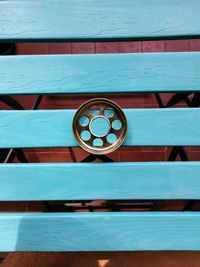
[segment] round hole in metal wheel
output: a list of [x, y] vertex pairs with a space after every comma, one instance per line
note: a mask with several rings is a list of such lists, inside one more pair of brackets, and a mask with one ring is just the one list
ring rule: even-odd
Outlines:
[[86, 116], [80, 116], [79, 121], [80, 126], [87, 126], [89, 123], [89, 118]]
[[97, 138], [93, 140], [93, 145], [96, 147], [102, 147], [103, 145], [103, 140], [101, 138]]
[[113, 121], [112, 124], [112, 128], [115, 130], [120, 130], [122, 126], [122, 124], [120, 120], [117, 119]]
[[106, 138], [108, 143], [110, 144], [114, 144], [116, 142], [117, 138], [117, 136], [113, 133], [109, 133]]
[[95, 136], [98, 137], [102, 137], [106, 136], [109, 132], [111, 125], [109, 120], [103, 116], [97, 116], [93, 118], [90, 122], [89, 128], [91, 133]]
[[99, 114], [99, 106], [97, 105], [92, 105], [89, 110], [90, 114], [93, 116], [95, 116]]
[[81, 132], [81, 138], [83, 141], [87, 141], [90, 140], [91, 136], [91, 133], [89, 131], [85, 130]]
[[115, 114], [113, 109], [112, 108], [108, 109], [110, 108], [106, 108], [105, 110], [104, 108], [104, 115], [108, 118], [112, 118], [114, 115]]
[[117, 104], [110, 100], [102, 98], [96, 98], [88, 101], [81, 105], [75, 114], [73, 120], [73, 130], [74, 136], [79, 145], [86, 151], [93, 154], [100, 155], [107, 154], [112, 152], [122, 145], [126, 137], [127, 131], [127, 121], [125, 115], [123, 111]]

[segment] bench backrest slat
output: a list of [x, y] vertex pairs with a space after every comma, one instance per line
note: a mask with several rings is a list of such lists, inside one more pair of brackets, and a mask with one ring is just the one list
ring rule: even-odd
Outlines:
[[196, 37], [200, 35], [200, 30], [197, 30], [200, 24], [200, 15], [199, 17], [200, 3], [198, 0], [148, 0], [150, 1], [142, 0], [117, 0], [113, 1], [107, 0], [55, 0], [49, 1], [45, 0], [41, 1], [37, 0], [31, 1], [15, 0], [17, 1], [0, 1], [0, 15], [1, 19], [0, 28], [0, 40], [5, 41], [67, 41], [104, 40], [122, 40], [166, 38], [177, 38]]
[[22, 56], [0, 57], [0, 94], [49, 94], [70, 93], [74, 94], [83, 93], [120, 93], [143, 92], [167, 92], [200, 91], [200, 52], [194, 53], [149, 53], [142, 54], [86, 55], [38, 56]]
[[78, 213], [60, 213], [12, 214], [0, 214], [1, 227], [0, 228], [0, 251], [7, 251], [83, 251], [119, 251], [142, 250], [200, 250], [200, 241], [199, 228], [200, 214], [193, 212], [185, 212], [181, 214], [180, 212], [125, 212], [106, 212]]
[[[42, 110], [38, 111], [0, 111], [0, 148], [21, 147], [25, 148], [32, 147], [70, 147], [77, 146], [72, 130], [72, 121], [76, 110]], [[125, 109], [124, 111], [128, 121], [128, 132], [127, 137], [123, 145], [128, 146], [145, 146], [184, 145], [189, 146], [200, 145], [200, 125], [199, 123], [200, 109], [196, 108], [192, 109], [186, 109], [181, 109]]]
[[16, 164], [0, 164], [0, 179], [1, 197], [1, 201], [15, 201], [68, 200], [92, 200], [96, 199], [105, 200], [109, 200], [156, 199], [198, 199], [200, 194], [200, 181], [199, 177], [200, 169], [200, 162], [165, 162], [135, 163], [131, 162], [129, 163], [97, 163], [93, 164], [89, 163], [66, 163]]

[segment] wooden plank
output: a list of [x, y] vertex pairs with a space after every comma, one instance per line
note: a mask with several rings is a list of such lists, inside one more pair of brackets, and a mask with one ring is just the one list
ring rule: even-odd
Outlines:
[[72, 55], [28, 56], [24, 56], [0, 57], [0, 94], [49, 94], [70, 93], [74, 94], [87, 93], [119, 93], [142, 92], [167, 92], [200, 91], [200, 52], [194, 52], [192, 53], [154, 53], [132, 54], [117, 54], [113, 55], [109, 54], [93, 55]]
[[[0, 147], [3, 148], [20, 147], [24, 148], [33, 147], [69, 147], [78, 146], [75, 140], [72, 130], [72, 121], [76, 110], [38, 110], [30, 111], [0, 111]], [[171, 146], [175, 145], [196, 146], [200, 145], [200, 126], [199, 121], [200, 109], [196, 108], [190, 109], [181, 108], [183, 109], [124, 109], [125, 114], [128, 122], [128, 133], [125, 141], [123, 145], [128, 146]]]
[[152, 0], [148, 1], [144, 0], [126, 0], [122, 1], [118, 0], [113, 1], [103, 0], [99, 2], [98, 0], [58, 0], [60, 1], [52, 0], [50, 5], [48, 0], [41, 1], [37, 0], [31, 1], [16, 0], [14, 1], [0, 1], [0, 15], [1, 19], [0, 28], [0, 40], [7, 41], [31, 41], [35, 40], [40, 41], [55, 41], [106, 40], [110, 39], [115, 40], [126, 40], [154, 38], [177, 38], [196, 37], [200, 35], [199, 25], [200, 21], [199, 13], [200, 7], [200, 2], [197, 0], [176, 0], [172, 1], [168, 0]]
[[68, 163], [38, 164], [0, 164], [0, 188], [3, 188], [0, 193], [0, 201], [55, 200], [97, 200], [128, 199], [199, 199], [200, 195], [200, 181], [199, 177], [200, 169], [200, 162], [153, 162], [149, 163], [80, 163]]
[[107, 212], [95, 213], [60, 213], [10, 214], [0, 214], [0, 251], [94, 251], [119, 251], [142, 250], [200, 250], [200, 235], [199, 226], [200, 214], [189, 212], [180, 213], [174, 212], [148, 212], [144, 213], [138, 212], [111, 213]]

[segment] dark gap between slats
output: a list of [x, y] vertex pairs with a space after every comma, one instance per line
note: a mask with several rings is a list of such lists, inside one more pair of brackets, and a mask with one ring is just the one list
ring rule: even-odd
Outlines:
[[156, 212], [160, 211], [164, 212], [171, 211], [179, 211], [181, 212], [186, 211], [200, 211], [200, 200], [155, 200], [157, 201], [149, 200], [108, 200], [110, 201], [102, 200], [87, 200], [69, 201], [64, 201], [19, 201], [15, 202], [7, 201], [0, 201], [0, 212], [145, 212]]
[[[107, 98], [119, 104], [123, 108], [159, 108], [160, 103], [156, 93], [119, 93], [115, 94], [55, 94], [47, 95], [49, 94], [44, 94], [43, 98], [38, 107], [38, 109], [76, 109], [82, 104], [88, 100], [95, 98]], [[163, 107], [173, 107], [177, 108], [188, 107], [194, 97], [194, 93], [169, 93], [159, 93], [162, 103]], [[21, 105], [23, 109], [28, 110], [32, 109], [34, 101], [37, 99], [38, 95], [27, 95], [24, 94], [20, 95], [8, 95], [16, 101]], [[0, 110], [8, 110], [13, 109], [13, 106], [9, 106], [7, 102], [2, 98], [6, 96], [0, 96]], [[16, 109], [20, 109], [17, 105]]]
[[[172, 147], [154, 146], [134, 146], [128, 147], [122, 146], [106, 156], [116, 162], [149, 162], [172, 161], [179, 161], [188, 159], [190, 161], [200, 161], [200, 147], [198, 146], [183, 147], [183, 150], [173, 152]], [[71, 148], [64, 147], [62, 148], [26, 148], [22, 150], [29, 163], [51, 163], [56, 162], [60, 163], [67, 162], [80, 162], [86, 158], [87, 158], [89, 154], [79, 147]], [[2, 159], [5, 159], [8, 153], [9, 149], [6, 149], [2, 155]], [[14, 163], [18, 163], [19, 161], [16, 155], [12, 155], [14, 156]], [[94, 162], [101, 162], [101, 160], [97, 157]]]

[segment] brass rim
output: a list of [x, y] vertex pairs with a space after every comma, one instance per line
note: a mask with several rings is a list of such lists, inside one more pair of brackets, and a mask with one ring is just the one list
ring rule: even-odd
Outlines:
[[[126, 137], [127, 131], [127, 121], [124, 113], [120, 107], [114, 102], [110, 100], [102, 98], [97, 98], [88, 101], [81, 105], [77, 111], [74, 116], [73, 123], [73, 132], [76, 140], [80, 146], [86, 151], [92, 154], [101, 155], [110, 153], [117, 149], [124, 141]], [[95, 120], [97, 123], [97, 119], [103, 121], [106, 126], [107, 124], [107, 129], [102, 128], [105, 132], [100, 134], [96, 132], [96, 134], [92, 128]], [[84, 134], [87, 135], [84, 138]]]

